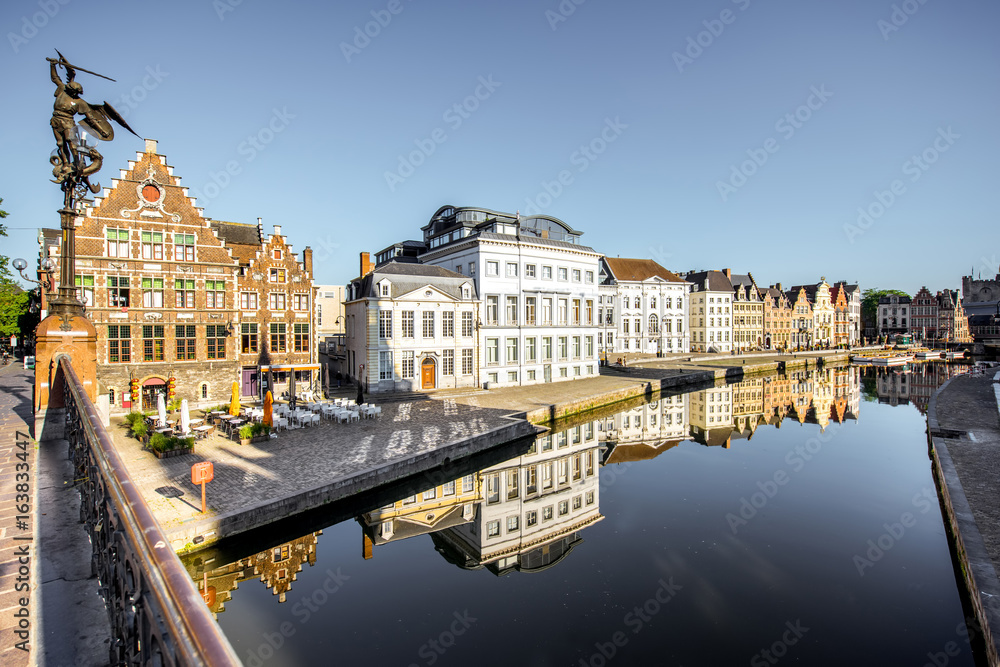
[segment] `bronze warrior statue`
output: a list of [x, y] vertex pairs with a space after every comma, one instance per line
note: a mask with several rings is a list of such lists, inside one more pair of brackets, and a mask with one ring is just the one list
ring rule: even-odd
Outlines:
[[[75, 79], [77, 69], [106, 79], [103, 75], [71, 65], [57, 49], [58, 59], [49, 58], [51, 79], [56, 86], [53, 113], [50, 123], [56, 140], [57, 150], [51, 157], [55, 182], [60, 183], [65, 194], [65, 207], [71, 208], [78, 189], [82, 195], [87, 189], [96, 194], [100, 190], [100, 184], [89, 182], [89, 176], [100, 170], [103, 158], [96, 148], [88, 145], [79, 137], [76, 116], [83, 115], [80, 126], [94, 137], [108, 142], [114, 138], [113, 121], [132, 133], [136, 134], [110, 104], [91, 105], [82, 98], [83, 88]], [[59, 77], [58, 66], [63, 67], [66, 73], [66, 83]]]

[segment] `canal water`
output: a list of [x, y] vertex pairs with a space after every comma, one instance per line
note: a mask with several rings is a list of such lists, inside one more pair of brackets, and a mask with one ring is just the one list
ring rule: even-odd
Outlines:
[[186, 565], [245, 665], [552, 665], [975, 665], [975, 658], [932, 475], [922, 412], [931, 393], [957, 368], [940, 364], [882, 371], [845, 367], [764, 377], [669, 397], [562, 427], [523, 446], [512, 459], [449, 480], [430, 476], [397, 499], [378, 499], [379, 507], [359, 507], [358, 516], [277, 544], [255, 543], [223, 559], [226, 548], [188, 558]]

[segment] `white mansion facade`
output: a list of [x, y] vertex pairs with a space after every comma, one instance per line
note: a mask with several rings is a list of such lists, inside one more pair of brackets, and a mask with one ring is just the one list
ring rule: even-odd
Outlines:
[[598, 343], [601, 354], [610, 360], [611, 354], [632, 352], [647, 353], [684, 353], [690, 351], [689, 327], [687, 327], [690, 283], [651, 260], [602, 257], [601, 264], [598, 309], [599, 332]]
[[347, 328], [346, 337], [346, 366], [350, 375], [360, 380], [369, 392], [414, 391], [478, 386], [476, 322], [479, 317], [479, 303], [474, 283], [471, 279], [440, 267], [392, 261], [369, 272], [348, 285], [345, 306]]
[[[598, 374], [597, 325], [598, 278], [600, 254], [579, 242], [582, 233], [551, 216], [524, 217], [480, 208], [441, 207], [423, 228], [423, 249], [414, 259], [420, 263], [438, 266], [466, 276], [473, 282], [482, 304], [481, 319], [476, 322], [482, 369], [481, 385], [513, 386], [574, 379]], [[392, 246], [412, 253], [414, 241]], [[380, 258], [393, 252], [379, 253]]]

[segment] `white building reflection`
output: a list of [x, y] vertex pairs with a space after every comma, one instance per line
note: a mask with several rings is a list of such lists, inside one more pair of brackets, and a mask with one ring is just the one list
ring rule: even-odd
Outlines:
[[365, 557], [372, 557], [372, 546], [431, 532], [436, 549], [448, 560], [466, 569], [488, 568], [496, 574], [505, 574], [513, 570], [535, 571], [549, 567], [563, 558], [581, 541], [579, 532], [600, 520], [598, 475], [601, 451], [596, 422], [590, 421], [561, 431], [540, 436], [525, 454], [466, 477], [434, 488], [358, 517], [365, 534]]

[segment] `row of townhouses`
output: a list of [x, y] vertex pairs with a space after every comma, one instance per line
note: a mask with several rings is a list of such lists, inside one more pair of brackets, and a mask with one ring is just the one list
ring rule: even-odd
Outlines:
[[[187, 398], [203, 405], [227, 400], [234, 382], [246, 398], [317, 387], [323, 382], [320, 352], [331, 341], [334, 371], [374, 392], [527, 385], [596, 376], [599, 366], [629, 353], [662, 354], [853, 344], [859, 341], [860, 295], [858, 286], [843, 283], [761, 288], [751, 274], [735, 275], [729, 270], [674, 273], [651, 260], [608, 257], [581, 242], [582, 232], [549, 215], [521, 216], [482, 208], [445, 206], [435, 212], [417, 240], [399, 242], [371, 256], [362, 252], [359, 276], [345, 287], [314, 284], [312, 249], [296, 252], [279, 225], [267, 234], [262, 225], [214, 220], [204, 215], [152, 139], [93, 202], [85, 204], [77, 221], [76, 289], [98, 331], [98, 375], [100, 390], [117, 410], [155, 407], [157, 394]], [[61, 234], [48, 228], [40, 234], [40, 267], [61, 253]]]
[[422, 229], [422, 239], [398, 242], [374, 254], [362, 253], [359, 276], [347, 286], [345, 301], [346, 329], [345, 374], [362, 381], [372, 391], [416, 391], [443, 388], [517, 386], [595, 376], [601, 362], [611, 363], [627, 353], [664, 354], [698, 352], [731, 352], [858, 344], [861, 339], [861, 293], [858, 285], [818, 283], [784, 290], [780, 284], [761, 289], [752, 274], [734, 275], [730, 270], [675, 273], [650, 260], [607, 257], [581, 242], [582, 232], [551, 216], [524, 216], [482, 208], [443, 206]]
[[903, 334], [910, 335], [914, 341], [927, 342], [943, 341], [961, 343], [971, 342], [970, 327], [970, 320], [964, 309], [962, 297], [958, 291], [946, 290], [932, 294], [924, 285], [913, 298], [902, 294], [896, 294], [880, 297], [877, 314], [877, 328], [879, 336], [891, 337]]

